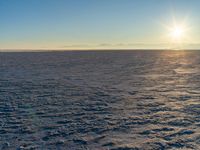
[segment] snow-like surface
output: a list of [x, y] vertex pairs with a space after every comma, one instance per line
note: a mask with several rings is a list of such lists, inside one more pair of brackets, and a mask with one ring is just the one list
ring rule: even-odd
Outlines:
[[0, 149], [64, 149], [74, 150], [83, 149], [120, 149], [139, 149], [143, 150], [158, 149], [200, 149], [200, 52], [196, 51], [116, 51], [98, 52], [93, 51], [89, 52], [70, 52], [0, 53]]

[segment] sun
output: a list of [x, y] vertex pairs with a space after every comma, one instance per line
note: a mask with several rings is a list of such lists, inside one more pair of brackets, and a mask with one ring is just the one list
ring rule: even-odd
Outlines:
[[176, 27], [172, 27], [170, 31], [170, 35], [173, 41], [174, 40], [179, 41], [184, 38], [185, 35], [185, 31], [184, 27], [180, 26], [174, 26]]
[[191, 29], [191, 25], [190, 27], [188, 20], [188, 17], [182, 18], [182, 20], [178, 20], [174, 17], [172, 17], [172, 22], [167, 24], [162, 24], [165, 28], [166, 29], [165, 38], [168, 43], [169, 47], [182, 47], [190, 41], [189, 33]]

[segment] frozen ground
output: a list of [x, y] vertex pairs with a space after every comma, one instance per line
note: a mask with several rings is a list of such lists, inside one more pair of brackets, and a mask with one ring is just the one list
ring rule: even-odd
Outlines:
[[179, 149], [200, 149], [200, 51], [120, 51], [94, 52], [82, 52], [12, 53], [0, 53], [0, 149], [4, 150], [37, 149], [62, 150], [97, 149], [104, 150], [108, 149], [119, 150], [146, 150]]

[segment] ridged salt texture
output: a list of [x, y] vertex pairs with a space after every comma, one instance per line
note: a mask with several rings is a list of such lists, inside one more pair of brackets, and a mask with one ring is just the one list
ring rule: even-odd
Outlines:
[[46, 52], [24, 53], [0, 53], [0, 149], [67, 149], [71, 150], [84, 149], [172, 149], [200, 149], [200, 69], [200, 52], [196, 51], [110, 51], [104, 52], [91, 51], [89, 52]]

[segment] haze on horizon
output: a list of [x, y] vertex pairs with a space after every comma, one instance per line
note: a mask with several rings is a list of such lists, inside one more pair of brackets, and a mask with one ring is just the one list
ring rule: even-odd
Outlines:
[[[59, 49], [57, 50], [68, 49], [150, 49], [154, 48], [159, 49], [171, 48], [192, 49], [196, 49], [200, 48], [200, 21], [199, 12], [200, 0], [167, 0], [163, 1], [155, 0], [140, 0], [136, 1], [130, 0], [100, 0], [96, 1], [92, 0], [37, 0], [1, 0], [0, 3], [0, 50], [17, 49]], [[180, 36], [183, 32], [179, 28], [173, 27], [174, 22], [176, 22], [177, 26], [184, 26], [184, 35]], [[173, 37], [169, 37], [170, 32], [172, 32]], [[173, 38], [179, 37], [177, 41]]]

